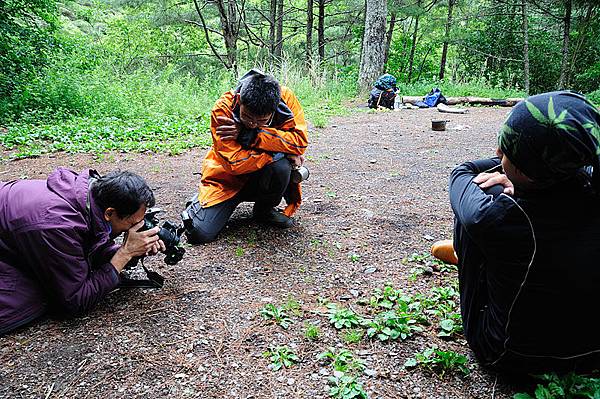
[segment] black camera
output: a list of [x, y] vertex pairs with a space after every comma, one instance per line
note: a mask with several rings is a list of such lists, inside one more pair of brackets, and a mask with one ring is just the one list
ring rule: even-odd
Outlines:
[[[176, 225], [169, 221], [165, 221], [159, 229], [158, 236], [163, 242], [166, 248], [164, 252], [165, 255], [164, 262], [169, 265], [175, 265], [182, 259], [185, 252], [185, 249], [180, 246], [181, 236], [185, 227]], [[158, 215], [164, 211], [158, 208], [151, 208], [146, 213], [144, 217], [144, 225], [137, 231], [145, 231], [158, 226], [160, 221]]]
[[[178, 226], [166, 220], [160, 227], [158, 235], [165, 245], [166, 249], [163, 253], [165, 254], [164, 262], [169, 265], [175, 265], [182, 259], [185, 252], [184, 248], [180, 246], [181, 235], [185, 229], [183, 226]], [[147, 268], [143, 262], [143, 257], [136, 257], [129, 261], [125, 268], [128, 270], [138, 265], [141, 259], [142, 267], [146, 274], [147, 278], [142, 280], [125, 277], [121, 277], [120, 287], [125, 288], [162, 288], [165, 278], [158, 273]], [[139, 232], [151, 229], [159, 225], [160, 221], [158, 215], [164, 211], [158, 208], [152, 208], [146, 211], [144, 218], [144, 225], [137, 231]]]

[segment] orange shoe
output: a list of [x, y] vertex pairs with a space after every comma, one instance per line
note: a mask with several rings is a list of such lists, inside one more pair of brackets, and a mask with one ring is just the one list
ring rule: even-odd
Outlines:
[[436, 258], [446, 263], [457, 265], [458, 263], [458, 259], [453, 247], [453, 240], [442, 240], [434, 243], [431, 248], [431, 254]]

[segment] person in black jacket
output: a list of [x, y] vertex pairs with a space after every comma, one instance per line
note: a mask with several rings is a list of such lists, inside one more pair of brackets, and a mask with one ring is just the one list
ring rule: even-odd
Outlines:
[[459, 262], [459, 280], [461, 311], [466, 339], [480, 362], [494, 369], [514, 373], [564, 372], [574, 370], [580, 372], [600, 369], [600, 335], [596, 329], [596, 317], [600, 302], [600, 148], [600, 111], [581, 95], [570, 92], [553, 92], [530, 97], [514, 107], [499, 134], [497, 158], [464, 163], [452, 171], [449, 189], [451, 205], [455, 215], [454, 246]]

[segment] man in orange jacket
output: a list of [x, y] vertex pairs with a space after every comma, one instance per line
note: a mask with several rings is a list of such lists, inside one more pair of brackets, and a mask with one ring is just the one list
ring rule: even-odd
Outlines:
[[[301, 166], [304, 161], [303, 155], [308, 145], [307, 128], [302, 107], [291, 90], [281, 86], [273, 77], [253, 69], [243, 76], [237, 88], [223, 94], [212, 109], [211, 118], [211, 129], [213, 145], [203, 161], [201, 182], [199, 192], [188, 206], [183, 216], [187, 229], [188, 242], [195, 244], [213, 241], [223, 228], [238, 205], [245, 201], [254, 202], [253, 215], [257, 221], [284, 228], [293, 226], [292, 216], [301, 203], [301, 185], [289, 182], [292, 168]], [[287, 204], [283, 214], [275, 209], [283, 197]]]

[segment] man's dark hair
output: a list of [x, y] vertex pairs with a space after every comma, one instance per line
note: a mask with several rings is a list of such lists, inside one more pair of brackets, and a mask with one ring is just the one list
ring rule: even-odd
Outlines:
[[113, 171], [106, 175], [98, 178], [93, 184], [91, 188], [91, 194], [97, 204], [99, 205], [103, 212], [108, 208], [114, 208], [120, 218], [125, 218], [135, 213], [143, 203], [147, 207], [153, 207], [155, 203], [154, 195], [144, 179], [138, 175], [127, 171]]
[[281, 90], [278, 82], [272, 75], [259, 74], [255, 74], [243, 79], [240, 90], [240, 102], [253, 114], [259, 116], [267, 115], [276, 111], [281, 95]]

